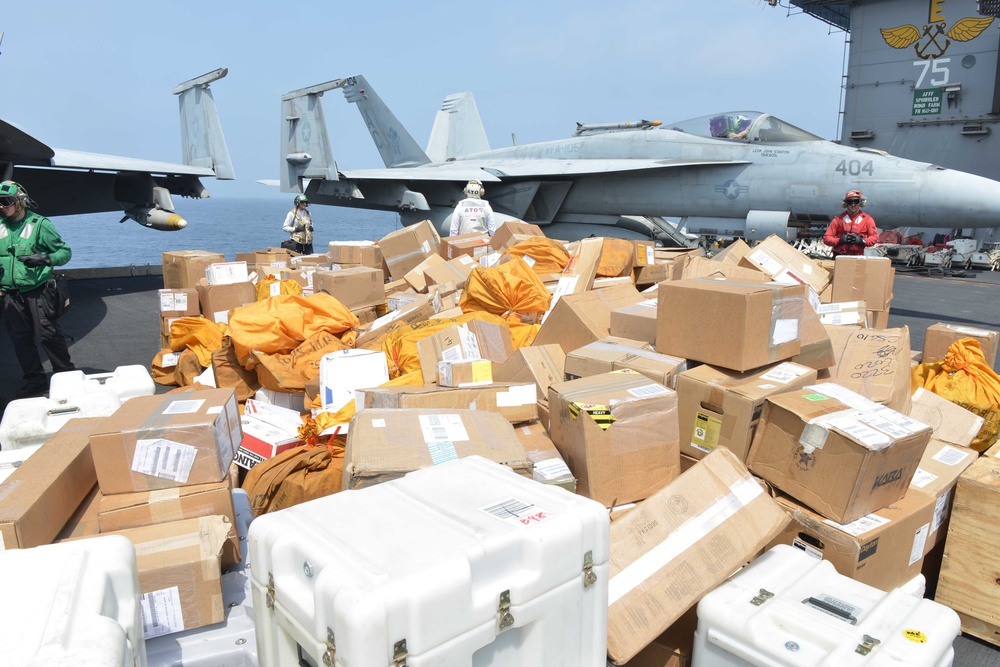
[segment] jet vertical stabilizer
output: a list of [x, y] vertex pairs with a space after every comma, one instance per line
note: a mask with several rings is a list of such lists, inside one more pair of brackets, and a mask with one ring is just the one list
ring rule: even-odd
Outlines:
[[330, 144], [320, 98], [324, 92], [340, 87], [344, 80], [337, 80], [286, 93], [282, 97], [281, 171], [280, 178], [281, 192], [303, 192], [303, 179], [338, 180], [337, 167]]
[[412, 167], [431, 163], [431, 161], [408, 132], [370, 86], [362, 75], [340, 79], [340, 85], [348, 102], [356, 104], [386, 167], [390, 168], [401, 167]]
[[445, 162], [448, 158], [457, 157], [490, 150], [487, 136], [472, 94], [467, 92], [450, 95], [445, 98], [436, 116], [427, 146], [426, 155], [434, 162]]
[[206, 74], [180, 84], [173, 89], [173, 94], [178, 95], [180, 112], [182, 152], [184, 163], [188, 165], [209, 168], [214, 172], [217, 179], [224, 180], [235, 180], [235, 173], [209, 84], [226, 76], [228, 72], [228, 68], [220, 68]]

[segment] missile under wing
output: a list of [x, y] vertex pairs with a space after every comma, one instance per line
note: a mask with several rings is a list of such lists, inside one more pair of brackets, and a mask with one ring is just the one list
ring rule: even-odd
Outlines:
[[36, 202], [38, 213], [51, 216], [121, 210], [125, 218], [154, 229], [169, 231], [186, 227], [186, 221], [175, 213], [171, 195], [200, 198], [209, 196], [200, 179], [206, 177], [229, 180], [235, 177], [209, 84], [225, 76], [229, 71], [222, 68], [178, 85], [173, 92], [179, 97], [184, 165], [49, 147], [11, 122], [0, 120], [0, 179], [19, 181]]
[[[819, 138], [765, 112], [727, 112], [675, 123], [642, 122], [581, 125], [569, 139], [491, 149], [484, 145], [475, 104], [456, 104], [450, 95], [439, 113], [429, 150], [425, 153], [361, 75], [291, 92], [282, 97], [282, 190], [306, 193], [316, 203], [399, 212], [404, 225], [429, 218], [444, 232], [468, 179], [483, 181], [487, 198], [498, 215], [547, 226], [549, 235], [560, 237], [589, 230], [599, 234], [620, 232], [626, 216], [679, 218], [691, 233], [759, 239], [775, 233], [790, 239], [798, 227], [823, 224], [842, 210], [841, 201], [847, 190], [860, 189], [868, 199], [868, 209], [881, 227], [988, 227], [1000, 220], [1000, 182], [890, 155], [882, 151], [844, 146]], [[386, 166], [382, 169], [341, 170], [334, 159], [322, 113], [321, 93], [340, 88], [348, 101], [357, 105]], [[468, 136], [441, 138], [438, 125], [445, 118], [445, 132], [462, 132]], [[461, 146], [475, 146], [475, 152], [461, 152]], [[457, 119], [446, 114], [476, 114]], [[443, 157], [442, 148], [457, 151]]]

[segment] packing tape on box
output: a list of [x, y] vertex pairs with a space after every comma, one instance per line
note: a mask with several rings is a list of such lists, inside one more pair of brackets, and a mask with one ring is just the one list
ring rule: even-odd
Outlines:
[[675, 559], [743, 509], [764, 492], [760, 485], [748, 475], [733, 483], [729, 488], [729, 493], [719, 498], [699, 514], [690, 518], [668, 534], [664, 540], [610, 578], [608, 605], [613, 605], [657, 573]]

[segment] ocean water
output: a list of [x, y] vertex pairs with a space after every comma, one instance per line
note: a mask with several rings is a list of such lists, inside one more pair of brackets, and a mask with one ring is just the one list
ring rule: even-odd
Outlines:
[[[227, 260], [235, 260], [236, 253], [276, 246], [289, 236], [281, 229], [286, 213], [291, 209], [291, 195], [286, 198], [225, 198], [198, 200], [173, 198], [178, 211], [188, 222], [186, 229], [170, 232], [158, 231], [144, 227], [131, 220], [120, 223], [121, 213], [108, 213], [54, 217], [52, 222], [72, 249], [73, 256], [66, 269], [142, 265], [161, 265], [163, 251], [186, 250], [205, 250], [223, 253]], [[314, 226], [314, 250], [324, 252], [329, 241], [354, 240], [376, 240], [401, 226], [395, 213], [314, 205], [310, 207]]]

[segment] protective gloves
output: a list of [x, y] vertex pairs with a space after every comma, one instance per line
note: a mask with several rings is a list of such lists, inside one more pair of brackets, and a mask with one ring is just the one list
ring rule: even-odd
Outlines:
[[30, 255], [18, 256], [18, 260], [25, 264], [27, 267], [34, 268], [45, 266], [51, 266], [52, 263], [49, 255], [44, 253], [36, 253]]

